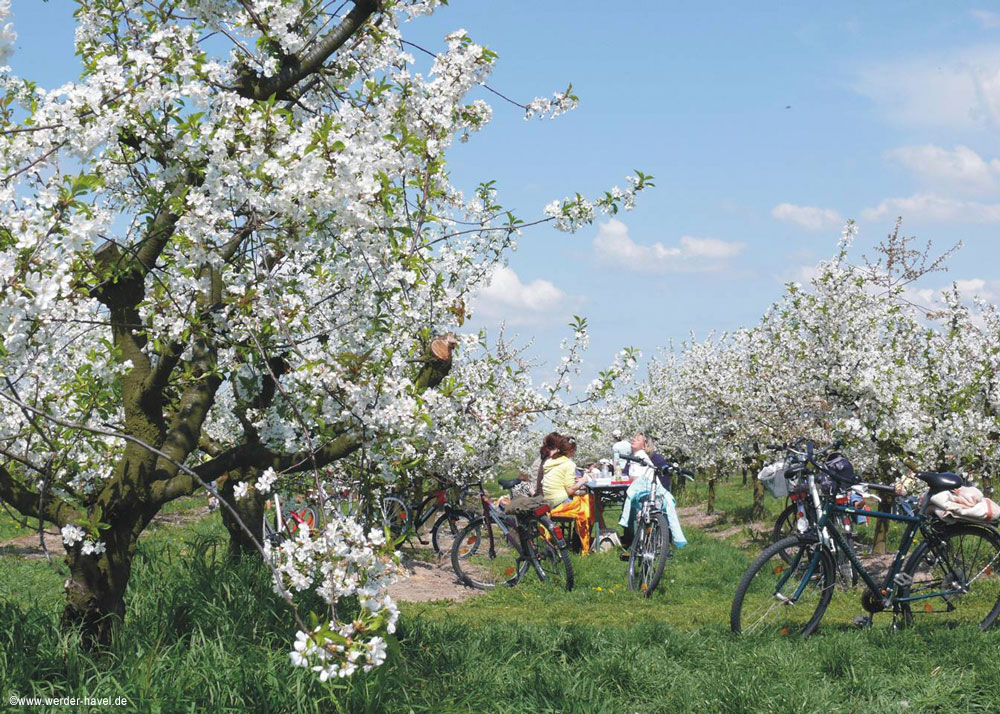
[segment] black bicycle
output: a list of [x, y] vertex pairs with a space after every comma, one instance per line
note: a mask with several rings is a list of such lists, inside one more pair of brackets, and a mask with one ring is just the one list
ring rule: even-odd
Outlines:
[[[843, 551], [865, 584], [861, 605], [871, 614], [891, 610], [894, 627], [907, 627], [924, 613], [951, 624], [974, 622], [984, 631], [993, 625], [1000, 611], [1000, 534], [992, 526], [976, 523], [944, 523], [928, 511], [929, 498], [921, 505], [916, 500], [900, 499], [902, 513], [861, 511], [853, 506], [838, 504], [834, 494], [854, 481], [816, 458], [839, 449], [838, 443], [816, 452], [813, 442], [802, 440], [788, 453], [803, 463], [808, 495], [807, 507], [814, 510], [816, 526], [766, 547], [745, 572], [737, 588], [731, 610], [731, 628], [735, 633], [762, 632], [809, 635], [816, 630], [831, 600], [836, 583], [835, 549]], [[881, 583], [863, 565], [841, 527], [841, 517], [860, 514], [906, 523], [901, 542]], [[962, 486], [962, 479], [954, 473], [916, 473], [927, 485], [930, 495]], [[893, 487], [866, 482], [868, 489], [890, 493]], [[923, 537], [909, 555], [918, 533]]]
[[429, 522], [433, 523], [430, 530], [430, 542], [435, 553], [440, 556], [450, 553], [456, 537], [459, 533], [472, 519], [472, 513], [463, 506], [466, 499], [467, 489], [449, 485], [439, 478], [438, 487], [419, 502], [407, 503], [401, 494], [391, 495], [382, 498], [382, 508], [385, 523], [395, 541], [413, 536], [422, 545], [428, 544], [420, 536], [420, 530]]
[[627, 577], [628, 586], [631, 591], [640, 593], [645, 597], [650, 597], [662, 578], [667, 559], [671, 557], [672, 537], [664, 511], [664, 502], [669, 492], [661, 483], [661, 476], [672, 473], [692, 479], [694, 475], [675, 464], [665, 464], [657, 468], [651, 461], [631, 456], [622, 456], [621, 458], [652, 468], [654, 472], [650, 492], [639, 495], [633, 530], [634, 535], [629, 554]]
[[[525, 513], [507, 513], [489, 499], [480, 480], [479, 494], [484, 514], [473, 519], [460, 533], [454, 543], [451, 554], [452, 565], [457, 576], [466, 585], [480, 589], [489, 589], [500, 585], [515, 586], [531, 567], [540, 579], [572, 591], [574, 583], [573, 568], [561, 527], [553, 523], [548, 514], [551, 509], [547, 504], [542, 504]], [[504, 488], [512, 488], [518, 480], [499, 481]]]

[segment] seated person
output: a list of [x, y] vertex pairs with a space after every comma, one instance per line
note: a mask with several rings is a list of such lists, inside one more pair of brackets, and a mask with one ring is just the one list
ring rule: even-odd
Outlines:
[[552, 507], [551, 516], [572, 518], [575, 522], [580, 539], [583, 554], [590, 550], [590, 529], [592, 522], [592, 516], [589, 496], [579, 495], [580, 491], [589, 479], [585, 476], [575, 477], [576, 466], [571, 459], [576, 452], [576, 442], [567, 437], [558, 434], [542, 467], [544, 474], [541, 485], [543, 498]]
[[[631, 443], [634, 457], [645, 460], [649, 466], [630, 461], [630, 475], [634, 478], [626, 493], [626, 498], [619, 523], [625, 530], [624, 542], [630, 543], [635, 513], [641, 499], [649, 496], [653, 489], [656, 472], [652, 465], [656, 463], [647, 453], [647, 439], [640, 433], [635, 435]], [[666, 485], [660, 481], [657, 495], [663, 499], [663, 510], [668, 523], [675, 548], [681, 548], [687, 545], [676, 511], [675, 501], [669, 490], [669, 476]], [[662, 456], [657, 455], [663, 461], [660, 463], [666, 463]]]
[[613, 438], [616, 440], [612, 447], [612, 466], [614, 475], [621, 476], [630, 463], [620, 457], [625, 456], [632, 455], [632, 448], [629, 441], [624, 439], [622, 429], [616, 429], [613, 433]]

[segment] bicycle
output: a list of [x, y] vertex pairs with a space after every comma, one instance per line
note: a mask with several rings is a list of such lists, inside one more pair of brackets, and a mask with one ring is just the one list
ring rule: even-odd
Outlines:
[[[489, 499], [480, 479], [479, 484], [479, 496], [484, 514], [475, 518], [460, 532], [453, 545], [451, 559], [454, 572], [465, 585], [480, 589], [489, 589], [500, 585], [513, 586], [519, 583], [531, 566], [541, 581], [560, 585], [568, 591], [572, 590], [574, 583], [573, 568], [561, 527], [553, 523], [549, 516], [550, 506], [543, 504], [522, 515], [507, 514]], [[502, 487], [510, 489], [518, 483], [517, 479], [499, 481]]]
[[[416, 536], [419, 543], [426, 545], [419, 535], [419, 530], [429, 522], [434, 515], [439, 514], [430, 529], [431, 543], [434, 552], [439, 556], [449, 553], [457, 535], [472, 518], [471, 512], [453, 503], [449, 497], [449, 490], [439, 478], [440, 486], [418, 503], [407, 504], [400, 495], [392, 495], [384, 497], [382, 504], [385, 520], [395, 540], [403, 537]], [[466, 489], [462, 488], [458, 500], [459, 504], [463, 502]]]
[[629, 554], [627, 580], [630, 592], [639, 592], [645, 597], [650, 597], [661, 580], [667, 559], [671, 557], [672, 537], [662, 506], [667, 491], [660, 482], [660, 475], [671, 471], [692, 480], [694, 475], [675, 464], [665, 464], [659, 468], [649, 461], [628, 455], [620, 455], [623, 459], [641, 464], [654, 470], [650, 492], [639, 497], [639, 509], [635, 517], [633, 531], [634, 535]]
[[401, 541], [415, 534], [419, 543], [426, 545], [426, 541], [421, 539], [418, 532], [435, 514], [440, 514], [431, 527], [431, 543], [435, 553], [440, 556], [450, 552], [454, 538], [471, 517], [468, 511], [451, 503], [446, 486], [438, 488], [420, 502], [407, 503], [400, 491], [383, 497], [379, 505], [380, 509], [374, 513], [362, 508], [362, 498], [351, 488], [343, 483], [321, 482], [321, 489], [328, 508], [336, 508], [341, 514], [357, 519], [364, 509], [369, 515], [368, 522], [382, 521], [393, 541]]
[[[790, 487], [787, 499], [789, 503], [778, 516], [772, 529], [771, 542], [775, 543], [791, 535], [805, 532], [811, 527], [815, 526], [814, 512], [806, 507], [807, 494], [802, 478], [802, 464], [791, 464], [786, 474]], [[856, 516], [842, 516], [841, 523], [844, 535], [850, 540], [855, 550], [860, 555], [870, 555], [870, 546], [862, 541], [855, 527], [866, 516], [862, 513]], [[850, 562], [843, 550], [836, 550], [836, 568], [840, 582], [845, 590], [859, 583], [859, 574]], [[872, 494], [863, 485], [853, 485], [849, 489], [837, 491], [836, 498], [838, 505], [852, 505], [852, 493], [863, 499], [872, 499], [879, 503], [882, 499]], [[791, 484], [802, 484], [797, 488]], [[867, 509], [859, 508], [859, 513]]]
[[[993, 625], [1000, 611], [1000, 579], [996, 571], [1000, 558], [1000, 533], [991, 526], [971, 522], [947, 524], [928, 512], [929, 500], [900, 499], [902, 513], [867, 511], [835, 503], [835, 488], [851, 485], [816, 460], [817, 456], [839, 448], [839, 443], [816, 452], [812, 441], [801, 440], [796, 444], [805, 451], [783, 447], [803, 464], [807, 485], [808, 507], [815, 512], [815, 526], [768, 546], [742, 576], [731, 607], [730, 626], [734, 633], [770, 630], [784, 636], [796, 632], [806, 637], [816, 630], [831, 600], [835, 583], [834, 548], [842, 549], [864, 583], [862, 605], [869, 615], [858, 624], [870, 625], [874, 614], [892, 609], [894, 629], [911, 626], [919, 614], [944, 614], [951, 625], [971, 618], [984, 631]], [[840, 525], [840, 515], [858, 515], [899, 521], [906, 524], [898, 549], [882, 582], [877, 582], [861, 562]], [[916, 473], [932, 494], [962, 486], [962, 478], [953, 473]], [[836, 487], [821, 493], [816, 477], [829, 478]], [[868, 489], [887, 493], [894, 492], [893, 487], [865, 482]], [[955, 616], [961, 604], [963, 613], [975, 610], [971, 617]], [[919, 531], [923, 539], [909, 552]]]
[[287, 505], [283, 507], [279, 496], [276, 491], [272, 498], [274, 504], [273, 511], [273, 516], [269, 516], [265, 501], [265, 510], [263, 514], [262, 533], [264, 542], [268, 542], [273, 546], [280, 546], [284, 540], [294, 537], [301, 525], [305, 524], [309, 528], [315, 527], [319, 521], [315, 510], [308, 505], [298, 504], [299, 508], [294, 508]]

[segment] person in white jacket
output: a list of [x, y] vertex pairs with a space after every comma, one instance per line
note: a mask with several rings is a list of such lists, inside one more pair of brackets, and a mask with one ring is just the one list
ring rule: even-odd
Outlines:
[[656, 479], [656, 472], [653, 467], [654, 461], [646, 451], [653, 447], [642, 433], [635, 435], [631, 443], [632, 457], [640, 459], [645, 463], [630, 462], [629, 475], [634, 479], [626, 493], [626, 497], [619, 523], [628, 532], [631, 527], [633, 505], [643, 494], [653, 494], [662, 498], [664, 511], [671, 533], [674, 548], [681, 548], [687, 545], [676, 510], [675, 500], [671, 492]]

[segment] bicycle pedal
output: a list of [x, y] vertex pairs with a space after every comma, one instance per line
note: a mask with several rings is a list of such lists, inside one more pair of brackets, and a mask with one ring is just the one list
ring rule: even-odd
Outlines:
[[895, 575], [893, 579], [895, 584], [901, 587], [906, 587], [910, 586], [913, 582], [913, 577], [906, 573], [901, 572]]
[[863, 615], [859, 615], [853, 620], [853, 624], [860, 629], [863, 629], [871, 627], [873, 623], [873, 619], [871, 616]]

